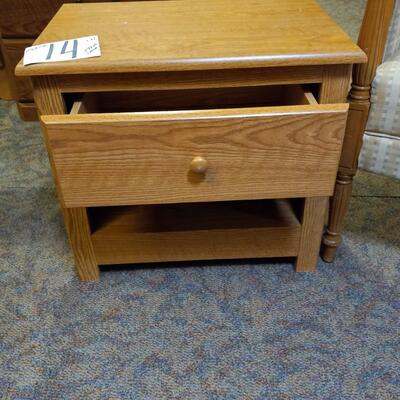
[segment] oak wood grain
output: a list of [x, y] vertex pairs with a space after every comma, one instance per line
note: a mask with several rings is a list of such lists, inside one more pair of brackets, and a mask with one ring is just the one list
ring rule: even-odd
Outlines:
[[[22, 76], [33, 76], [35, 95], [40, 111], [51, 161], [79, 274], [82, 279], [98, 279], [98, 264], [204, 259], [280, 256], [298, 256], [297, 267], [299, 271], [312, 270], [315, 266], [327, 196], [331, 195], [339, 160], [348, 105], [329, 103], [343, 102], [349, 78], [349, 63], [365, 61], [365, 54], [310, 0], [255, 0], [245, 5], [239, 0], [171, 1], [162, 2], [129, 2], [118, 4], [65, 5], [40, 37], [39, 43], [99, 33], [103, 52], [101, 58], [16, 68], [16, 72]], [[247, 209], [237, 208], [244, 199], [306, 197], [301, 224], [291, 208], [283, 212], [263, 200]], [[263, 86], [275, 85], [271, 92], [279, 93], [280, 85], [294, 83], [321, 84], [319, 105], [311, 93], [299, 92], [299, 87], [285, 88], [276, 103], [264, 102]], [[90, 95], [74, 105], [69, 116], [64, 102], [83, 92], [119, 92]], [[224, 88], [239, 88], [234, 95], [224, 95]], [[195, 165], [195, 172], [190, 170], [192, 161], [201, 159], [202, 165]], [[134, 99], [125, 91], [142, 92]], [[238, 200], [228, 207], [225, 200]], [[218, 95], [213, 99], [211, 87]]]
[[296, 256], [300, 238], [300, 225], [288, 201], [229, 202], [167, 205], [93, 208], [90, 213], [93, 229], [92, 238], [97, 260], [101, 264], [143, 263], [148, 262], [244, 258]]
[[321, 241], [325, 217], [327, 209], [328, 197], [310, 197], [305, 199], [302, 222], [301, 220], [301, 236], [296, 263], [296, 272], [311, 272], [315, 271], [317, 264]]
[[[81, 280], [97, 280], [99, 277], [99, 271], [91, 239], [91, 232], [86, 208], [82, 207], [74, 208], [62, 208], [64, 221], [74, 256], [77, 273]], [[66, 112], [66, 109], [63, 98], [54, 78], [50, 77], [38, 77], [33, 80], [35, 100], [40, 112], [48, 115], [55, 114], [60, 114]], [[55, 180], [59, 200], [62, 200], [62, 191], [60, 187], [53, 154], [51, 150], [49, 142], [44, 134], [50, 162]]]
[[320, 89], [319, 96], [319, 102], [322, 104], [342, 103], [346, 102], [346, 100], [350, 85], [351, 71], [351, 65], [336, 65], [332, 66], [325, 66], [324, 69], [323, 78]]
[[318, 104], [311, 93], [306, 93], [301, 85], [273, 85], [271, 86], [249, 86], [222, 88], [188, 89], [170, 90], [95, 92], [89, 92], [82, 96], [80, 107], [71, 110], [71, 114], [76, 113], [110, 113], [154, 111], [194, 110], [211, 109], [244, 108], [266, 106]]
[[365, 55], [337, 25], [320, 8], [313, 0], [302, 0], [299, 8], [299, 0], [255, 0], [244, 5], [242, 0], [188, 0], [182, 1], [105, 3], [93, 4], [67, 4], [63, 6], [37, 40], [37, 44], [96, 34], [99, 35], [102, 51], [102, 57], [67, 62], [18, 66], [17, 73], [23, 75], [105, 73], [145, 71], [173, 71], [285, 66], [336, 64], [349, 64], [366, 61]]
[[80, 92], [117, 91], [164, 90], [214, 88], [273, 85], [308, 83], [317, 83], [322, 82], [323, 66], [316, 66], [294, 67], [251, 68], [224, 70], [182, 71], [121, 73], [97, 74], [62, 75], [56, 77], [58, 86], [63, 93]]
[[36, 77], [32, 79], [32, 81], [34, 88], [34, 98], [39, 110], [40, 114], [49, 115], [66, 114], [66, 108], [63, 97], [57, 85], [57, 81], [53, 77], [49, 76], [44, 76], [42, 77]]
[[[243, 199], [298, 197], [309, 195], [332, 195], [347, 112], [347, 105], [326, 105], [214, 110], [109, 114], [89, 114], [46, 116], [42, 118], [65, 207], [209, 201]], [[194, 156], [202, 156], [208, 159], [209, 167], [203, 178], [190, 173], [190, 163]]]
[[82, 281], [91, 281], [99, 279], [100, 274], [92, 242], [89, 222], [86, 208], [81, 207], [79, 208], [72, 208], [64, 209], [64, 220], [73, 252], [74, 256], [76, 269], [79, 277]]

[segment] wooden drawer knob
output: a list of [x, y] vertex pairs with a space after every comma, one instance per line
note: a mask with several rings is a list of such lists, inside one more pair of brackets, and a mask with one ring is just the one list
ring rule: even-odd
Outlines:
[[203, 174], [207, 171], [208, 167], [208, 162], [205, 158], [200, 156], [195, 156], [191, 162], [190, 166], [190, 170], [195, 173]]

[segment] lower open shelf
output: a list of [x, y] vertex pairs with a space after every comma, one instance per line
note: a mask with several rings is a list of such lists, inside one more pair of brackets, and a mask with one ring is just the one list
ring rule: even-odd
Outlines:
[[99, 265], [176, 261], [222, 259], [246, 258], [281, 257], [297, 256], [301, 232], [301, 226], [291, 203], [287, 200], [264, 200], [262, 201], [247, 201], [158, 205], [90, 208], [89, 212], [94, 250]]

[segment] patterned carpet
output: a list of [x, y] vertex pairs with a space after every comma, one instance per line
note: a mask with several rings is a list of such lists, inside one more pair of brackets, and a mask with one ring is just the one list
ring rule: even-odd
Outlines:
[[13, 103], [0, 102], [0, 286], [0, 399], [143, 399], [147, 400], [180, 399], [279, 399], [368, 399], [379, 400], [400, 399], [400, 182], [363, 172], [358, 175], [342, 246], [334, 265], [320, 263], [316, 274], [295, 274], [291, 263], [236, 262], [232, 263], [190, 263], [181, 268], [177, 265], [111, 270], [103, 273], [100, 283], [81, 283], [74, 277], [72, 256], [68, 246], [38, 124], [20, 122]]

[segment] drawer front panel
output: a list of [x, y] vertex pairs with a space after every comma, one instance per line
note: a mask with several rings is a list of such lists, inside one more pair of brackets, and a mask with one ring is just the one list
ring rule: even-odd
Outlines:
[[[332, 195], [341, 148], [348, 106], [344, 105], [324, 105], [182, 112], [163, 112], [120, 114], [93, 114], [46, 116], [42, 117], [56, 177], [65, 207], [210, 201], [315, 196], [327, 196]], [[204, 168], [201, 162], [193, 165], [193, 161], [198, 156], [206, 160], [207, 170], [203, 173], [191, 171], [191, 166]]]

